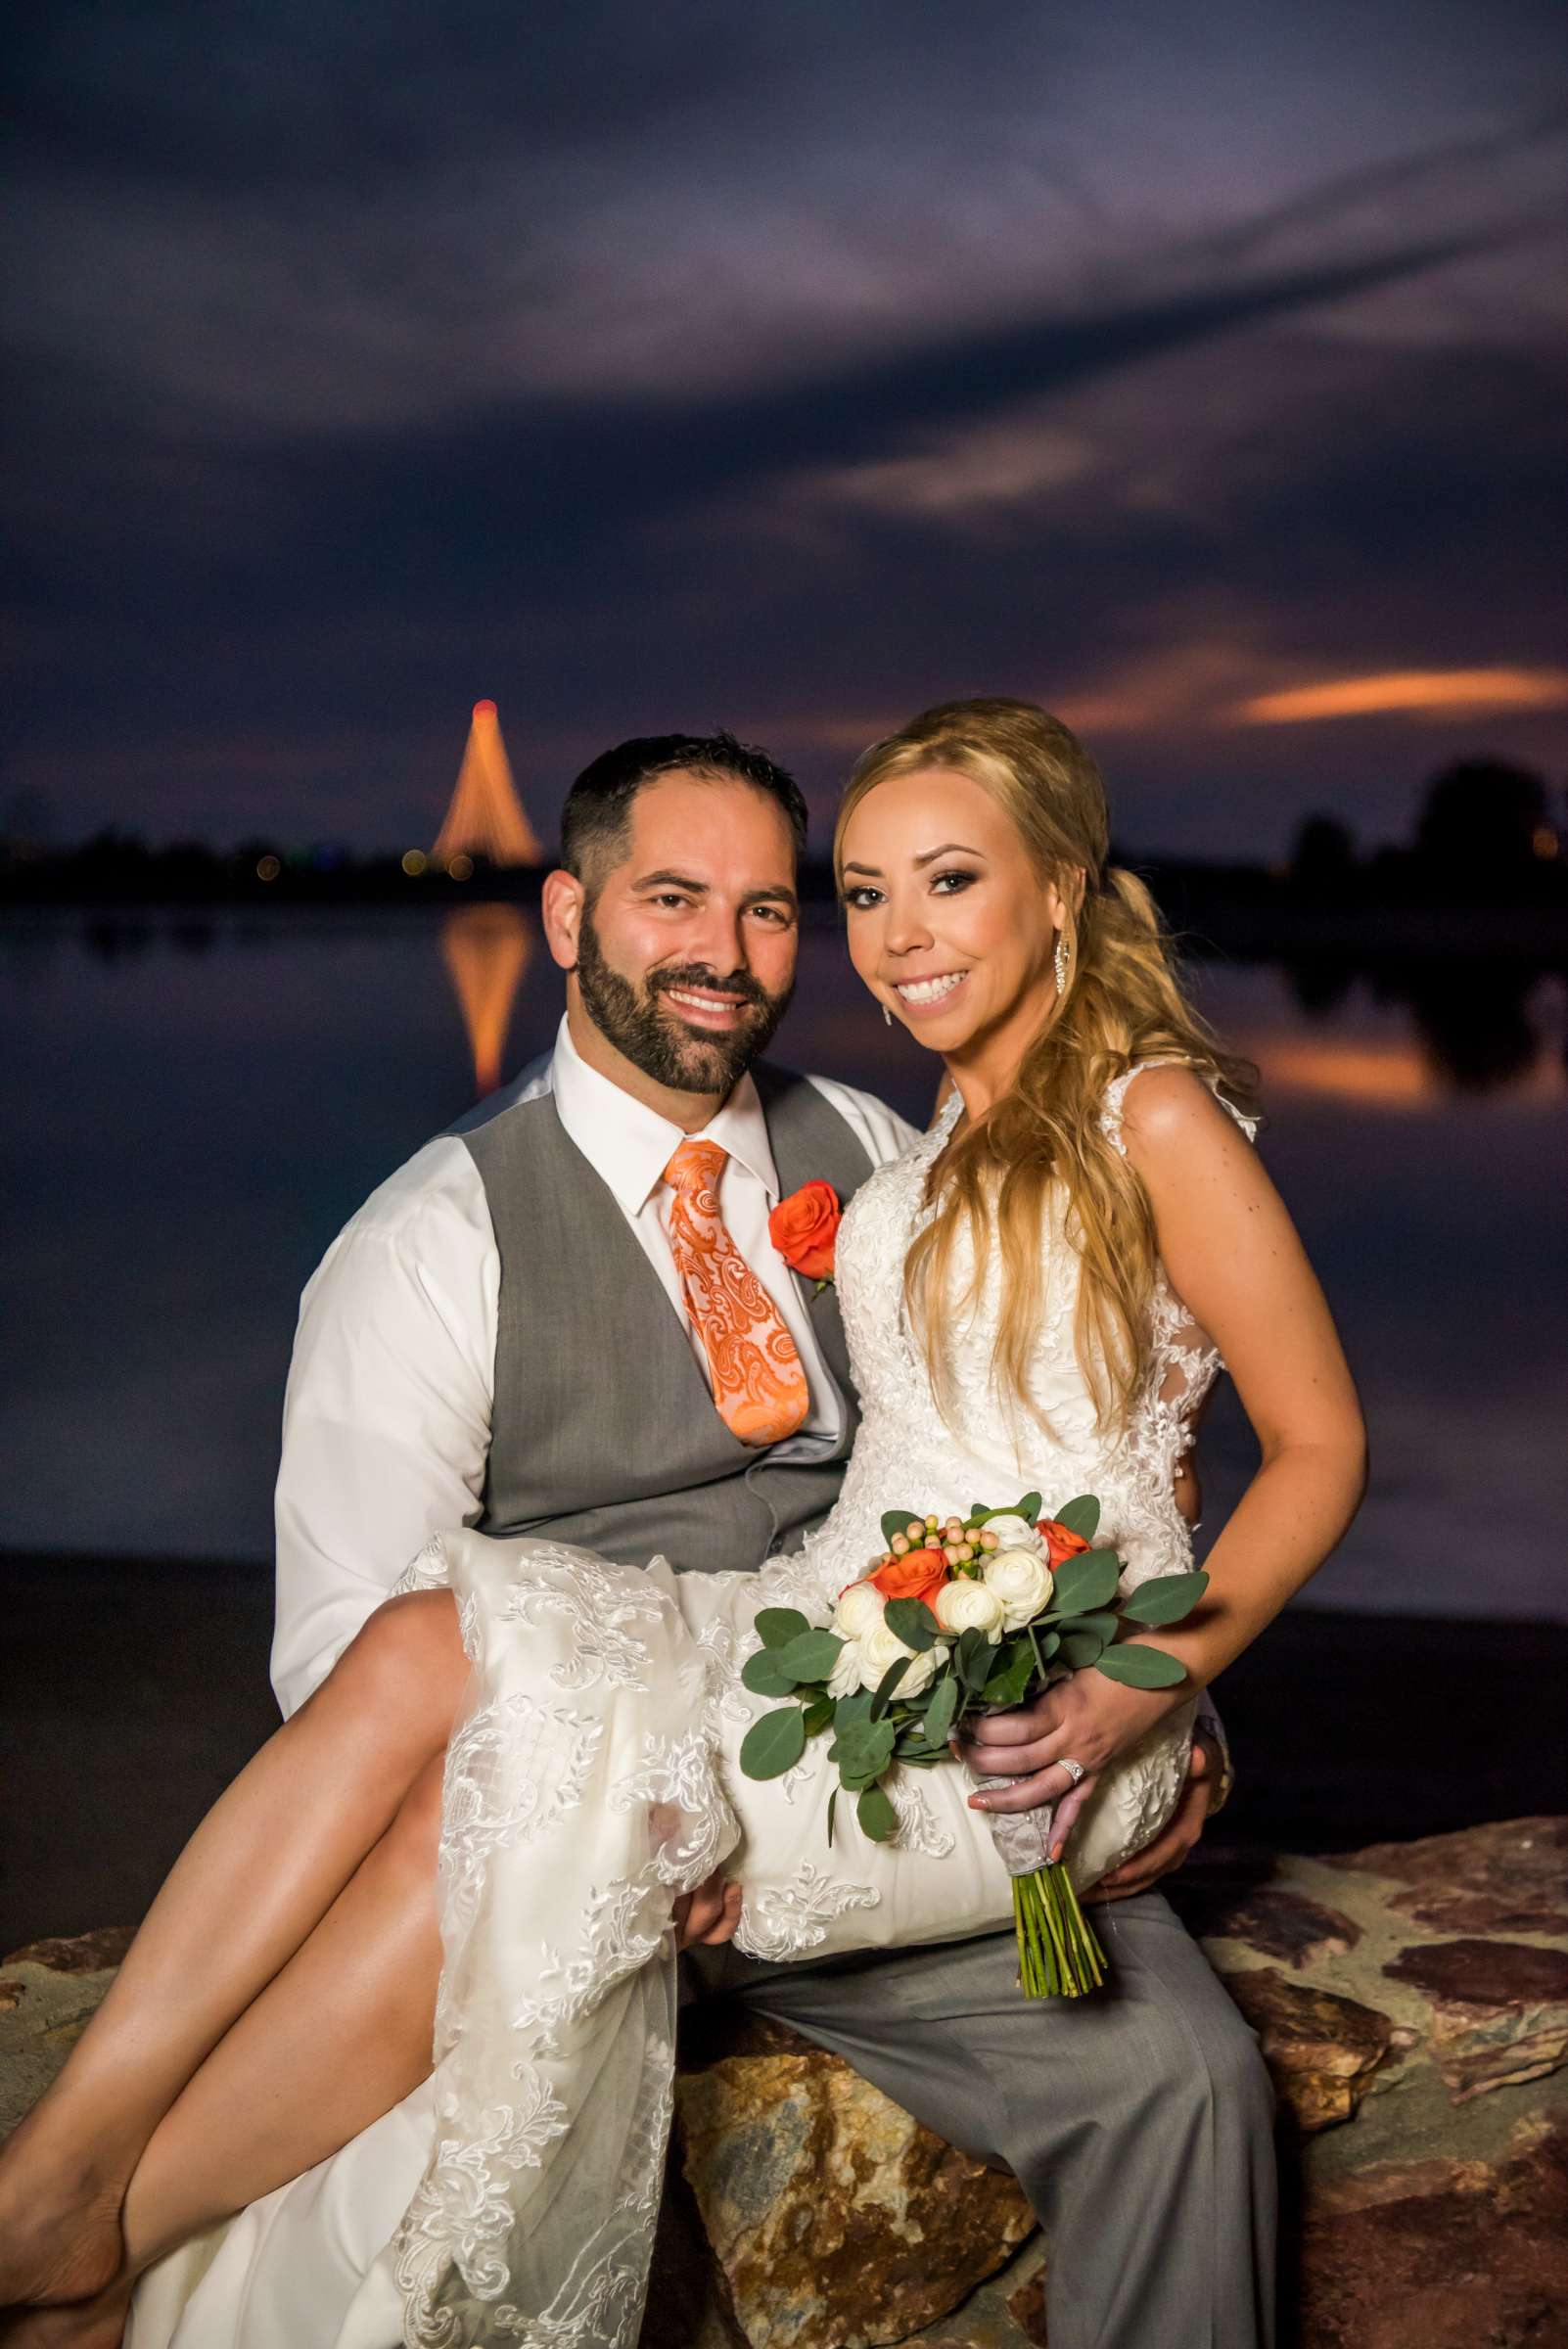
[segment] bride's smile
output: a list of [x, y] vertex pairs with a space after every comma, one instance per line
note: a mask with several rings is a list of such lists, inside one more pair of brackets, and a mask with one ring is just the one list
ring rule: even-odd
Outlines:
[[1002, 1089], [1056, 1000], [1053, 955], [1064, 906], [1056, 889], [1038, 874], [1009, 816], [979, 781], [953, 769], [937, 766], [885, 781], [854, 808], [844, 835], [842, 880], [850, 951], [856, 971], [878, 1000], [951, 1066], [973, 1116]]

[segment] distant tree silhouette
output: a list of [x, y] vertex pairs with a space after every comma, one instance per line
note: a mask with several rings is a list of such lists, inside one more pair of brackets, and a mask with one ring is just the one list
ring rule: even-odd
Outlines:
[[1546, 821], [1546, 791], [1543, 779], [1532, 771], [1499, 760], [1463, 760], [1440, 772], [1428, 786], [1416, 835], [1416, 852], [1425, 864], [1448, 875], [1491, 880], [1522, 876], [1532, 865], [1536, 833]]
[[1357, 867], [1356, 846], [1351, 830], [1340, 818], [1315, 812], [1305, 819], [1298, 831], [1290, 861], [1291, 874], [1297, 885], [1319, 896], [1342, 895]]

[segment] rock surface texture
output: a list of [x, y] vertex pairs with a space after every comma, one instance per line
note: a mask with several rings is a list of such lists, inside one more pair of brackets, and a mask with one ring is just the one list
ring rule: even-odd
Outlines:
[[[1259, 2038], [1280, 2096], [1285, 2215], [1282, 2346], [1314, 2349], [1568, 2349], [1568, 1819], [1531, 1819], [1341, 1857], [1189, 1869], [1180, 1904]], [[773, 2025], [726, 2021], [723, 2008], [705, 2007], [683, 2052], [669, 2182], [644, 2349], [854, 2349], [908, 2339], [930, 2349], [1024, 2349], [1045, 2343], [1042, 2245], [1015, 2184], [942, 2142], [831, 2056]], [[104, 1933], [29, 1946], [0, 1965], [0, 2127], [10, 2127], [56, 2069], [107, 1986], [127, 1937]]]

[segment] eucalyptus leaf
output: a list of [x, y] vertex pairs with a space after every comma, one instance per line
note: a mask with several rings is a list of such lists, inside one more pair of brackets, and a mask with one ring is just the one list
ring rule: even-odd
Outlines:
[[1186, 1678], [1184, 1669], [1178, 1660], [1162, 1649], [1139, 1643], [1128, 1643], [1108, 1648], [1099, 1659], [1098, 1668], [1106, 1677], [1127, 1685], [1142, 1688], [1174, 1687]]
[[831, 1724], [834, 1718], [834, 1701], [825, 1695], [813, 1699], [804, 1707], [803, 1716], [806, 1732], [808, 1738], [819, 1733]]
[[991, 1676], [992, 1661], [991, 1645], [984, 1632], [978, 1629], [969, 1629], [961, 1635], [955, 1650], [956, 1670], [966, 1686], [975, 1691], [981, 1690]]
[[1120, 1575], [1120, 1560], [1112, 1550], [1101, 1548], [1081, 1553], [1065, 1561], [1055, 1569], [1054, 1615], [1078, 1615], [1105, 1607], [1115, 1598]]
[[788, 1696], [796, 1686], [796, 1677], [783, 1670], [776, 1651], [765, 1647], [746, 1660], [741, 1672], [742, 1684], [756, 1694], [772, 1697]]
[[837, 1764], [842, 1775], [875, 1776], [886, 1767], [894, 1749], [897, 1733], [893, 1724], [885, 1720], [856, 1725], [853, 1729], [838, 1736], [829, 1751], [829, 1760]]
[[1016, 1509], [1010, 1513], [1018, 1515], [1033, 1525], [1042, 1513], [1042, 1498], [1040, 1493], [1032, 1491], [1024, 1496], [1016, 1505]]
[[982, 1691], [985, 1701], [990, 1705], [1003, 1709], [1015, 1706], [1022, 1701], [1034, 1673], [1035, 1665], [1033, 1653], [1027, 1645], [987, 1681]]
[[993, 1515], [999, 1513], [980, 1501], [971, 1505], [966, 1522], [981, 1527]]
[[837, 1635], [824, 1628], [802, 1633], [775, 1651], [780, 1667], [798, 1681], [825, 1680], [831, 1675], [845, 1642]]
[[1084, 1540], [1091, 1542], [1097, 1530], [1101, 1513], [1101, 1506], [1097, 1497], [1085, 1495], [1075, 1498], [1054, 1512], [1055, 1521]]
[[871, 1784], [858, 1795], [856, 1814], [859, 1825], [870, 1839], [880, 1842], [889, 1840], [897, 1830], [898, 1817], [890, 1798], [880, 1785]]
[[884, 1540], [890, 1546], [895, 1536], [907, 1536], [908, 1526], [917, 1520], [923, 1524], [925, 1512], [911, 1510], [890, 1510], [883, 1514], [880, 1523]]
[[944, 1748], [956, 1714], [960, 1693], [959, 1681], [949, 1672], [943, 1675], [936, 1683], [924, 1716], [924, 1729], [926, 1741]]
[[764, 1714], [748, 1730], [740, 1746], [740, 1762], [743, 1773], [754, 1779], [764, 1780], [782, 1775], [802, 1756], [807, 1738], [801, 1707], [791, 1704]]
[[1134, 1622], [1148, 1626], [1168, 1625], [1183, 1618], [1198, 1602], [1208, 1586], [1209, 1578], [1206, 1572], [1200, 1571], [1182, 1575], [1158, 1578], [1142, 1586], [1122, 1603], [1121, 1614]]
[[873, 1694], [870, 1719], [878, 1723], [887, 1712], [897, 1685], [914, 1660], [912, 1656], [898, 1657], [884, 1675]]
[[832, 1845], [836, 1808], [839, 1790], [836, 1786], [830, 1793], [827, 1808], [827, 1842], [830, 1849]]
[[833, 1717], [836, 1733], [841, 1737], [855, 1725], [869, 1722], [872, 1692], [856, 1689], [838, 1699], [835, 1704]]
[[1059, 1620], [1056, 1628], [1062, 1638], [1077, 1633], [1090, 1634], [1107, 1644], [1114, 1640], [1120, 1628], [1118, 1615], [1110, 1610], [1075, 1615]]
[[924, 1652], [935, 1644], [937, 1630], [935, 1618], [923, 1601], [909, 1598], [890, 1600], [885, 1611], [884, 1620], [888, 1628], [906, 1645], [918, 1652]]
[[807, 1617], [795, 1608], [768, 1608], [760, 1611], [756, 1619], [756, 1628], [765, 1646], [771, 1648], [780, 1647], [811, 1628]]
[[1060, 1659], [1072, 1672], [1098, 1665], [1109, 1644], [1100, 1634], [1089, 1632], [1080, 1632], [1064, 1635], [1061, 1639]]

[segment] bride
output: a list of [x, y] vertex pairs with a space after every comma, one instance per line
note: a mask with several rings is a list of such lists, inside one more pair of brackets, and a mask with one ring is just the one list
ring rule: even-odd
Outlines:
[[[1142, 885], [1107, 862], [1108, 823], [1097, 774], [1068, 730], [1028, 704], [989, 700], [938, 707], [861, 758], [840, 811], [834, 852], [854, 968], [882, 1006], [943, 1059], [951, 1089], [929, 1135], [865, 1181], [843, 1221], [836, 1272], [863, 1420], [838, 1504], [803, 1552], [749, 1575], [634, 1574], [555, 1543], [456, 1532], [431, 1544], [301, 1712], [234, 1783], [185, 1851], [72, 2060], [0, 2156], [0, 2302], [27, 2305], [16, 2340], [90, 2349], [117, 2341], [137, 2280], [132, 2344], [320, 2343], [321, 2263], [340, 2265], [333, 2349], [494, 2340], [618, 2345], [634, 2341], [668, 2121], [675, 1944], [726, 1942], [766, 1960], [992, 1931], [1010, 1916], [1009, 1881], [991, 1833], [1041, 1821], [1084, 1888], [1148, 1840], [1178, 1792], [1195, 1698], [1300, 1588], [1344, 1531], [1361, 1491], [1360, 1416], [1325, 1307], [1283, 1208], [1248, 1145], [1241, 1079], [1183, 1000]], [[1185, 1667], [1185, 1685], [1141, 1691], [1085, 1671], [976, 1729], [966, 1760], [895, 1793], [900, 1830], [889, 1845], [822, 1835], [824, 1739], [781, 1781], [742, 1781], [732, 1757], [757, 1705], [738, 1681], [760, 1605], [797, 1603], [821, 1620], [880, 1552], [882, 1510], [1096, 1493], [1130, 1586], [1190, 1563], [1173, 1488], [1192, 1419], [1223, 1355], [1259, 1440], [1263, 1465], [1209, 1556], [1210, 1592], [1190, 1621], [1150, 1636]], [[264, 2333], [241, 2330], [249, 2264], [285, 2224], [304, 2231], [314, 2298]], [[438, 1819], [443, 1976], [428, 2081], [434, 1928], [403, 1889], [427, 1870]], [[320, 2078], [311, 2111], [254, 2095], [237, 2131], [232, 2082], [267, 2076]], [[271, 2189], [310, 2169], [313, 2192], [284, 2219]], [[217, 2182], [203, 2150], [222, 2137], [228, 2158]]]

